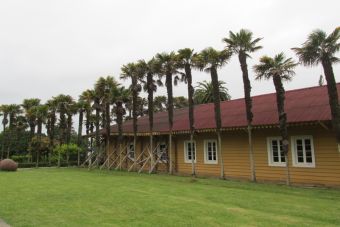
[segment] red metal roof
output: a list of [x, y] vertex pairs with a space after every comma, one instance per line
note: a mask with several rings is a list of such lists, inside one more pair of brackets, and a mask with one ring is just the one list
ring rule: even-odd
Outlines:
[[[328, 98], [327, 87], [323, 86], [313, 87], [286, 91], [285, 109], [287, 114], [288, 123], [296, 123], [320, 121], [326, 121], [331, 120], [331, 116]], [[253, 122], [253, 126], [272, 125], [278, 124], [278, 118], [275, 93], [253, 96], [253, 111], [254, 117]], [[222, 128], [228, 128], [243, 127], [247, 126], [244, 98], [221, 102]], [[212, 103], [195, 106], [195, 130], [211, 129], [216, 127], [214, 117], [214, 107]], [[174, 124], [173, 131], [185, 131], [189, 130], [188, 108], [184, 108], [174, 110]], [[169, 132], [167, 112], [154, 113], [154, 132], [164, 133]], [[138, 118], [138, 133], [147, 133], [149, 129], [148, 115]], [[123, 123], [123, 133], [132, 133], [132, 119]], [[112, 133], [117, 132], [117, 128], [114, 124], [112, 127]], [[340, 88], [340, 84], [337, 84], [338, 91]]]

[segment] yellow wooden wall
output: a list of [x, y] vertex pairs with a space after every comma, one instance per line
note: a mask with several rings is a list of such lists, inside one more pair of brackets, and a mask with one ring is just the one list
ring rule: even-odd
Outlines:
[[[340, 186], [340, 154], [337, 149], [335, 137], [330, 131], [318, 126], [308, 126], [304, 127], [295, 127], [289, 128], [289, 136], [298, 136], [309, 135], [313, 136], [314, 151], [315, 157], [315, 167], [292, 167], [292, 153], [290, 148], [289, 152], [290, 170], [292, 183], [297, 184], [323, 185], [328, 186]], [[222, 149], [225, 172], [226, 177], [242, 179], [250, 179], [250, 171], [247, 131], [233, 131], [231, 132], [223, 132], [222, 137]], [[257, 180], [262, 181], [285, 182], [286, 178], [286, 171], [284, 167], [269, 166], [268, 162], [267, 141], [267, 137], [272, 137], [279, 136], [278, 129], [258, 129], [253, 131], [254, 150], [254, 154]], [[205, 133], [195, 137], [197, 153], [196, 171], [198, 175], [207, 176], [219, 176], [220, 164], [204, 164], [204, 140], [217, 138], [213, 133]], [[184, 141], [189, 140], [189, 136], [178, 136], [177, 140], [178, 146], [178, 155], [177, 164], [179, 173], [191, 174], [191, 164], [184, 163]]]
[[[315, 159], [315, 168], [301, 167], [292, 167], [292, 153], [290, 149], [289, 154], [291, 181], [294, 184], [323, 185], [326, 186], [340, 186], [340, 154], [337, 150], [335, 136], [329, 131], [320, 126], [316, 125], [315, 126], [293, 127], [289, 127], [289, 136], [298, 136], [309, 135], [313, 136], [313, 140]], [[226, 178], [232, 178], [250, 180], [250, 170], [247, 132], [242, 129], [237, 131], [227, 131], [222, 133], [222, 153]], [[261, 181], [280, 182], [284, 183], [286, 179], [285, 167], [279, 167], [269, 166], [268, 162], [267, 141], [267, 137], [272, 137], [279, 136], [279, 130], [277, 129], [256, 129], [253, 131], [254, 153], [257, 181]], [[210, 176], [219, 177], [220, 171], [220, 164], [204, 164], [204, 140], [216, 139], [215, 133], [200, 133], [195, 136], [197, 158], [196, 165], [196, 172], [198, 176]], [[174, 167], [177, 174], [191, 174], [192, 168], [191, 163], [184, 163], [184, 142], [190, 139], [188, 135], [179, 135], [174, 136], [172, 155], [174, 158]], [[140, 140], [144, 139], [144, 147], [148, 142], [148, 137], [140, 137], [136, 151], [136, 156], [138, 156], [141, 146]], [[165, 170], [162, 166], [160, 169]]]

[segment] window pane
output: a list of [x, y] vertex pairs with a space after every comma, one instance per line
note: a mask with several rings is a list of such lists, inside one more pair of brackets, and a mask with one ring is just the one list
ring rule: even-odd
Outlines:
[[279, 162], [279, 155], [278, 148], [278, 144], [277, 140], [273, 140], [271, 141], [272, 149], [271, 147], [272, 152], [273, 162]]

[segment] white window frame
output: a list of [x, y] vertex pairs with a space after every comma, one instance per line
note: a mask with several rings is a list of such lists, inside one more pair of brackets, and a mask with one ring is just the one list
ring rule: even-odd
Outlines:
[[[133, 160], [134, 161], [135, 160], [136, 152], [134, 145], [134, 143], [132, 142], [128, 144], [127, 149], [129, 159]], [[132, 154], [131, 150], [131, 146], [130, 148], [131, 144], [134, 148], [133, 151], [134, 155], [133, 159], [130, 155], [131, 152]]]
[[[282, 137], [267, 137], [267, 145], [268, 161], [268, 165], [271, 166], [284, 167], [286, 166], [286, 162], [282, 162], [281, 159], [281, 149], [279, 152], [279, 162], [274, 162], [272, 148], [272, 142], [273, 140], [282, 141]], [[279, 143], [278, 144], [279, 146]]]
[[[209, 139], [211, 140], [204, 140], [204, 163], [207, 164], [218, 164], [218, 149], [217, 140]], [[216, 151], [215, 150], [216, 154], [216, 160], [208, 160], [208, 145], [209, 141], [211, 144], [212, 142], [215, 143]]]
[[[186, 140], [188, 141], [184, 141], [184, 162], [187, 163], [192, 163], [192, 160], [190, 159], [188, 159], [188, 157], [187, 144], [191, 142], [190, 140]], [[191, 141], [194, 143], [195, 156], [194, 163], [196, 163], [197, 159], [197, 155], [196, 142], [195, 140]]]
[[[165, 145], [167, 151], [168, 149], [166, 142], [160, 142], [158, 147], [157, 148], [157, 153], [160, 154], [161, 152], [160, 147], [161, 145]], [[167, 163], [167, 160], [159, 160], [160, 163]]]
[[[292, 136], [291, 139], [291, 143], [292, 159], [293, 163], [292, 163], [294, 167], [300, 167], [315, 168], [315, 154], [314, 145], [313, 136], [309, 135], [304, 135], [300, 136]], [[301, 140], [308, 139], [311, 141], [311, 147], [312, 163], [298, 163], [297, 152], [295, 148], [296, 148], [296, 140], [298, 140], [299, 139], [303, 139]], [[304, 160], [305, 158], [305, 150], [304, 152]]]

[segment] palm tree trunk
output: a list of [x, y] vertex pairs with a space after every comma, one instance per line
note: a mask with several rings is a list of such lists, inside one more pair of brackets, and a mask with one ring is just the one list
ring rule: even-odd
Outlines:
[[55, 128], [55, 123], [56, 119], [55, 112], [53, 112], [51, 116], [50, 125], [50, 131], [49, 140], [50, 138], [49, 145], [49, 165], [51, 165], [51, 158], [53, 150], [54, 144]]
[[[30, 141], [32, 141], [33, 136], [34, 138], [35, 130], [35, 124], [34, 123], [30, 123], [29, 125], [30, 129]], [[28, 159], [31, 159], [32, 155], [31, 150], [29, 150], [28, 154], [30, 158]], [[31, 161], [33, 160], [28, 160]]]
[[215, 118], [217, 135], [218, 143], [220, 166], [220, 178], [223, 179], [225, 178], [224, 170], [224, 166], [222, 152], [221, 140], [220, 131], [222, 126], [221, 117], [220, 100], [219, 89], [218, 76], [216, 68], [212, 67], [211, 70], [211, 78], [213, 87], [214, 101], [214, 106]]
[[[194, 130], [194, 100], [193, 102], [194, 89], [192, 85], [192, 77], [190, 64], [186, 64], [184, 70], [185, 68], [185, 72], [187, 80], [188, 97], [189, 111], [189, 116], [190, 140], [190, 144], [193, 144]], [[192, 176], [196, 176], [195, 163], [193, 159], [192, 160]]]
[[[42, 119], [39, 119], [37, 120], [38, 124], [38, 130], [37, 128], [38, 140], [39, 147], [40, 149], [41, 144], [42, 127]], [[39, 155], [41, 151], [42, 150], [39, 149], [35, 152], [37, 152], [36, 157], [36, 168], [40, 167], [39, 166]]]
[[288, 149], [289, 151], [289, 143], [287, 125], [287, 118], [284, 107], [285, 95], [285, 91], [282, 83], [281, 78], [278, 74], [277, 76], [273, 76], [273, 80], [276, 91], [277, 106], [278, 112], [279, 122], [280, 132], [282, 139], [282, 146], [285, 157], [286, 165], [286, 183], [289, 187], [290, 183], [290, 179], [289, 162]]
[[322, 64], [324, 71], [325, 77], [327, 82], [327, 86], [329, 99], [329, 104], [331, 109], [332, 121], [333, 130], [334, 130], [336, 134], [336, 138], [338, 147], [338, 151], [340, 152], [340, 110], [338, 97], [338, 93], [336, 85], [336, 83], [332, 66], [331, 61], [327, 58], [326, 58], [322, 60]]
[[95, 131], [96, 129], [95, 136], [95, 145], [97, 150], [99, 149], [100, 141], [100, 111], [99, 102], [98, 98], [95, 98], [95, 104], [96, 108], [95, 106], [96, 114], [95, 112], [96, 117], [95, 122]]
[[[79, 110], [79, 114], [78, 131], [78, 140], [77, 142], [80, 149], [82, 146], [82, 135], [83, 119], [83, 113], [84, 113], [83, 109], [81, 109]], [[77, 159], [77, 164], [79, 168], [80, 165], [80, 151], [78, 148]]]
[[172, 146], [172, 140], [173, 122], [173, 93], [172, 78], [172, 74], [171, 72], [167, 72], [166, 77], [166, 83], [168, 99], [168, 112], [169, 130], [169, 144], [168, 148], [169, 158], [169, 173], [172, 174], [173, 174], [172, 152], [171, 150]]
[[5, 158], [4, 157], [5, 149], [5, 144], [6, 138], [5, 138], [7, 130], [6, 132], [6, 123], [5, 123], [7, 120], [7, 115], [8, 114], [4, 113], [3, 122], [3, 135], [2, 146], [2, 150], [1, 159]]
[[151, 165], [152, 167], [154, 162], [153, 149], [153, 126], [154, 118], [153, 120], [154, 104], [153, 97], [154, 95], [153, 74], [149, 72], [147, 74], [147, 81], [148, 99], [148, 110], [149, 120], [150, 138], [150, 149], [151, 161]]
[[253, 117], [252, 108], [251, 87], [250, 80], [249, 80], [247, 64], [246, 59], [246, 54], [240, 51], [239, 56], [239, 60], [241, 67], [243, 78], [244, 89], [245, 99], [246, 112], [247, 120], [248, 128], [247, 126], [248, 132], [249, 153], [250, 162], [251, 176], [251, 180], [255, 182], [256, 182], [256, 176], [255, 163], [253, 151], [252, 130], [252, 123]]
[[[138, 99], [137, 101], [138, 96], [137, 83], [137, 79], [134, 75], [131, 79], [132, 79], [132, 93], [133, 99], [132, 106], [133, 124], [133, 132], [134, 136], [133, 141], [134, 147], [134, 151], [136, 151], [137, 132], [138, 128], [137, 123], [137, 111]], [[135, 163], [136, 161], [136, 157], [134, 161]]]
[[106, 126], [106, 153], [108, 158], [109, 156], [110, 142], [111, 126], [110, 108], [110, 103], [108, 102], [106, 102], [105, 106], [105, 110], [106, 114], [105, 112], [106, 119], [105, 124], [106, 122], [105, 128]]

